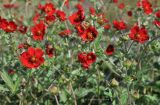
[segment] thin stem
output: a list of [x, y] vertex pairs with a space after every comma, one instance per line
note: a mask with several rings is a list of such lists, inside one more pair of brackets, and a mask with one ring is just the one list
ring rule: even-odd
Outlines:
[[71, 91], [73, 95], [74, 99], [74, 105], [77, 105], [76, 96], [73, 89], [72, 84], [70, 82]]
[[128, 54], [130, 50], [134, 42], [135, 41], [132, 41], [127, 51]]
[[60, 105], [58, 99], [56, 95], [54, 95], [57, 105]]

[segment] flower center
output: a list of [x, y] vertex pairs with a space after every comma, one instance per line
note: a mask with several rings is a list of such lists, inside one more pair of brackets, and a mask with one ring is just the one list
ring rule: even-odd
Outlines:
[[93, 39], [93, 33], [89, 32], [88, 32], [87, 36], [89, 39]]
[[32, 56], [30, 60], [32, 63], [35, 63], [37, 60], [35, 56]]
[[135, 37], [137, 40], [140, 36], [141, 35], [137, 33], [135, 36]]

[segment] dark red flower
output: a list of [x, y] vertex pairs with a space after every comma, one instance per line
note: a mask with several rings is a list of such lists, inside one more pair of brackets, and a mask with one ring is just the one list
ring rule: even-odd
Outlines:
[[105, 51], [105, 54], [108, 55], [113, 55], [113, 54], [115, 51], [115, 49], [113, 45], [109, 44]]
[[45, 18], [45, 22], [49, 25], [50, 25], [55, 21], [56, 17], [53, 15], [47, 15]]
[[142, 44], [143, 43], [147, 41], [148, 39], [149, 41], [149, 37], [147, 31], [144, 26], [140, 28], [138, 25], [136, 25], [132, 27], [129, 34], [130, 39], [138, 42]]
[[93, 52], [87, 53], [83, 52], [78, 54], [78, 59], [79, 61], [85, 69], [88, 69], [90, 65], [96, 61], [96, 56]]
[[91, 26], [85, 30], [82, 34], [79, 34], [79, 35], [82, 39], [84, 41], [90, 41], [88, 42], [94, 41], [97, 36], [98, 36], [98, 32], [95, 27]]
[[46, 27], [43, 21], [42, 20], [39, 24], [35, 24], [31, 29], [31, 31], [33, 35], [33, 39], [36, 40], [43, 40], [45, 32], [46, 32]]
[[11, 69], [9, 69], [8, 72], [9, 75], [11, 75], [15, 74], [15, 70]]
[[69, 17], [69, 21], [70, 21], [72, 25], [77, 25], [83, 22], [85, 18], [84, 11], [82, 10], [80, 10], [74, 13], [70, 16]]
[[65, 21], [67, 19], [66, 16], [65, 12], [61, 11], [62, 10], [57, 10], [56, 15], [59, 19], [61, 21]]
[[116, 28], [118, 30], [123, 30], [127, 28], [126, 24], [121, 20], [121, 21], [114, 20], [113, 22], [114, 28]]
[[25, 34], [27, 31], [27, 26], [21, 25], [19, 26], [18, 27], [18, 31], [23, 34]]
[[45, 51], [46, 53], [49, 57], [50, 58], [54, 56], [55, 54], [55, 50], [51, 44], [46, 44], [46, 50]]
[[14, 21], [8, 21], [5, 19], [1, 19], [0, 22], [0, 28], [6, 32], [11, 33], [9, 32], [13, 32], [17, 30], [17, 26]]
[[155, 14], [156, 17], [159, 18], [160, 18], [160, 10], [158, 10]]
[[58, 34], [63, 37], [71, 35], [72, 31], [68, 29], [62, 31]]
[[130, 18], [132, 15], [132, 11], [128, 11], [127, 14]]
[[20, 56], [20, 60], [22, 64], [23, 65], [28, 68], [36, 68], [43, 64], [44, 62], [44, 58], [43, 57], [44, 51], [43, 53], [42, 49], [38, 48], [29, 47], [27, 51], [23, 52]]

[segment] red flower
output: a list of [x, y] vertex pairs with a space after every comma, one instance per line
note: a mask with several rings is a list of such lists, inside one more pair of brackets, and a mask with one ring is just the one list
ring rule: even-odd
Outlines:
[[27, 26], [22, 25], [18, 27], [18, 31], [23, 34], [25, 34], [27, 31]]
[[123, 3], [119, 4], [118, 7], [119, 9], [123, 9], [125, 6], [125, 4]]
[[113, 0], [113, 3], [118, 3], [118, 0]]
[[90, 65], [96, 61], [96, 56], [93, 52], [87, 53], [83, 52], [78, 54], [78, 59], [79, 61], [85, 69], [88, 69]]
[[94, 8], [95, 7], [89, 7], [89, 10], [91, 15], [95, 15], [96, 11]]
[[46, 54], [50, 57], [49, 58], [53, 57], [54, 54], [55, 56], [55, 51], [54, 53], [55, 50], [51, 44], [46, 44], [46, 52], [45, 50]]
[[154, 24], [158, 27], [160, 27], [160, 21], [158, 20], [154, 20], [153, 23]]
[[33, 35], [33, 39], [36, 40], [43, 40], [44, 35], [46, 31], [46, 27], [43, 21], [42, 21], [38, 24], [37, 24], [31, 28], [31, 31]]
[[72, 33], [71, 30], [67, 29], [63, 31], [58, 34], [63, 37], [68, 36]]
[[9, 75], [11, 75], [15, 74], [15, 70], [11, 69], [9, 69], [8, 72]]
[[120, 21], [114, 20], [113, 22], [114, 28], [116, 28], [118, 30], [123, 30], [127, 28], [126, 24], [122, 21]]
[[137, 41], [138, 42], [142, 44], [143, 43], [148, 40], [149, 40], [149, 37], [147, 31], [144, 26], [141, 28], [137, 25], [136, 25], [131, 28], [129, 36], [131, 40]]
[[113, 45], [109, 44], [107, 48], [106, 49], [105, 54], [108, 55], [113, 55], [113, 54], [115, 50]]
[[91, 41], [89, 42], [96, 40], [94, 39], [98, 36], [98, 32], [95, 27], [90, 26], [90, 27], [85, 30], [82, 34], [79, 34], [83, 41]]
[[50, 25], [55, 21], [56, 17], [53, 15], [47, 15], [45, 18], [46, 23], [49, 25]]
[[111, 26], [108, 24], [104, 26], [105, 31], [106, 30], [109, 30]]
[[65, 12], [61, 11], [62, 10], [57, 10], [56, 15], [60, 20], [61, 21], [65, 21], [67, 19], [66, 16]]
[[151, 3], [147, 0], [141, 0], [143, 1], [139, 1], [137, 4], [138, 7], [142, 7], [145, 13], [147, 14], [151, 14], [153, 10], [152, 7]]
[[132, 11], [128, 11], [127, 14], [130, 18], [132, 15]]
[[53, 15], [56, 11], [56, 10], [53, 4], [52, 3], [49, 3], [45, 4], [43, 8], [44, 12], [48, 15]]
[[82, 23], [83, 22], [85, 18], [84, 11], [82, 10], [80, 10], [74, 13], [70, 16], [69, 17], [69, 21], [70, 21], [72, 25], [76, 25]]
[[20, 60], [22, 64], [23, 65], [28, 68], [37, 68], [38, 67], [44, 63], [44, 58], [43, 57], [44, 51], [43, 53], [42, 49], [38, 48], [35, 48], [29, 47], [27, 51], [23, 52], [20, 56]]
[[155, 15], [157, 18], [160, 18], [160, 10], [156, 12]]
[[0, 28], [6, 32], [11, 33], [9, 32], [13, 32], [17, 30], [17, 24], [16, 26], [15, 22], [11, 21], [7, 21], [6, 19], [1, 19], [0, 22]]
[[5, 4], [2, 6], [8, 9], [15, 8], [16, 8], [19, 6], [15, 4]]

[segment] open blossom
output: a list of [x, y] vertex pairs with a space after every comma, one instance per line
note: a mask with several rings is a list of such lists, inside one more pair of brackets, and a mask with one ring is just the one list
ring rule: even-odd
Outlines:
[[145, 13], [147, 14], [151, 14], [153, 11], [151, 3], [147, 0], [142, 0], [138, 2], [137, 1], [137, 6], [140, 7], [142, 7]]
[[79, 35], [83, 41], [89, 41], [89, 42], [93, 41], [97, 38], [98, 34], [98, 32], [95, 27], [92, 26], [88, 27], [88, 28], [84, 30], [85, 31], [79, 34]]
[[47, 15], [53, 15], [56, 11], [56, 10], [53, 3], [46, 3], [44, 6], [40, 5], [39, 6], [40, 9], [44, 11]]
[[53, 15], [47, 15], [45, 18], [45, 22], [49, 25], [53, 24], [54, 20], [55, 22], [56, 17]]
[[114, 28], [116, 28], [118, 30], [123, 30], [127, 28], [126, 24], [121, 20], [121, 21], [114, 20], [113, 22]]
[[105, 52], [106, 55], [113, 55], [113, 54], [115, 50], [114, 46], [111, 44], [109, 44], [106, 49]]
[[84, 11], [82, 10], [78, 10], [78, 11], [74, 13], [70, 16], [69, 15], [69, 20], [72, 25], [76, 25], [82, 23], [83, 22], [85, 18]]
[[136, 25], [132, 27], [129, 34], [130, 39], [138, 42], [142, 44], [148, 40], [149, 40], [149, 38], [148, 33], [145, 27], [144, 26], [142, 27], [138, 27], [140, 26]]
[[10, 33], [16, 31], [17, 30], [17, 26], [14, 21], [8, 21], [5, 19], [0, 19], [0, 28], [6, 32]]
[[34, 25], [31, 29], [31, 31], [33, 35], [33, 39], [36, 40], [41, 40], [39, 41], [43, 40], [44, 36], [44, 35], [46, 32], [46, 27], [43, 21], [42, 21], [39, 23]]
[[20, 58], [19, 58], [22, 64], [23, 65], [28, 68], [36, 68], [43, 64], [44, 62], [44, 58], [43, 57], [44, 51], [43, 53], [42, 49], [38, 48], [29, 47], [27, 51], [23, 52], [20, 56]]
[[85, 69], [88, 69], [92, 63], [94, 63], [96, 60], [96, 55], [92, 52], [88, 53], [84, 52], [78, 54], [78, 59], [79, 61]]
[[57, 10], [56, 13], [57, 18], [58, 17], [60, 21], [65, 21], [67, 19], [66, 16], [65, 12], [61, 11], [62, 10]]

